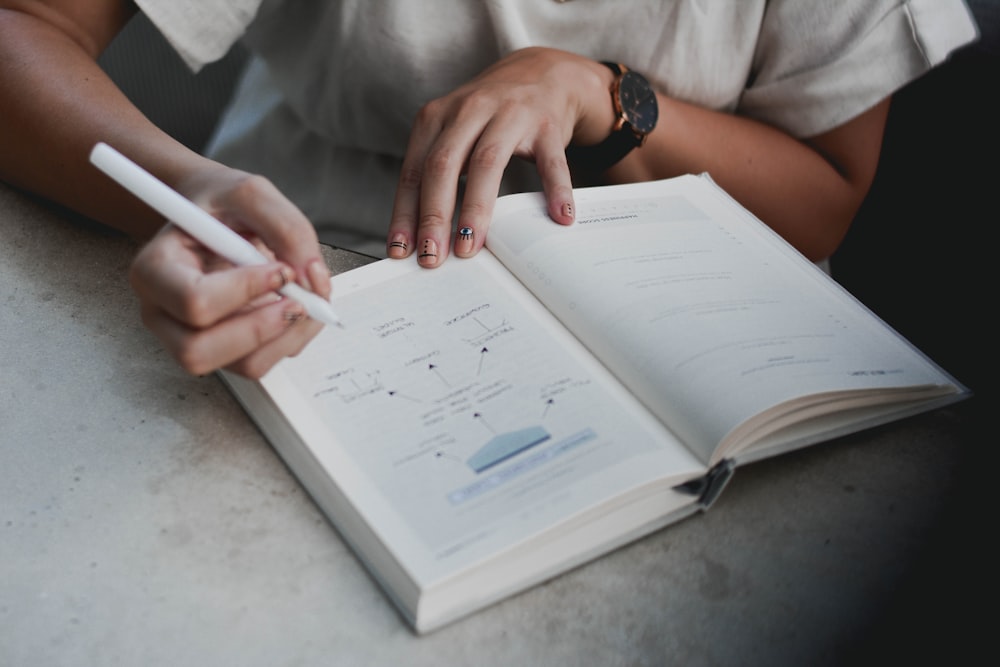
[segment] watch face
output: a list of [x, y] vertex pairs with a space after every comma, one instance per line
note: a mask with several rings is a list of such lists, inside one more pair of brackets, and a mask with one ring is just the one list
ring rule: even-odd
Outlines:
[[622, 77], [619, 89], [619, 96], [622, 107], [623, 114], [633, 129], [643, 135], [648, 133], [655, 127], [658, 116], [658, 106], [655, 93], [647, 80], [640, 74], [631, 70], [627, 70]]

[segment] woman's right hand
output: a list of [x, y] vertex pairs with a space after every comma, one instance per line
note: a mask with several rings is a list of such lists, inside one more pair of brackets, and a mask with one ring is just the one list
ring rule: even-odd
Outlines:
[[[319, 250], [315, 231], [305, 216], [267, 181], [204, 159], [152, 124], [117, 87], [96, 60], [137, 10], [134, 3], [117, 0], [47, 0], [0, 2], [0, 180], [44, 197], [137, 238], [150, 239], [131, 265], [131, 282], [141, 302], [144, 322], [187, 371], [200, 375], [222, 367], [257, 378], [283, 357], [297, 353], [321, 328], [305, 316], [299, 304], [277, 297], [273, 289], [290, 279], [325, 297], [330, 294], [329, 275]], [[90, 165], [87, 157], [98, 140], [110, 144], [230, 226], [256, 241], [276, 262], [261, 267], [239, 268], [224, 264], [179, 230], [163, 225], [162, 218]]]
[[204, 209], [255, 242], [274, 261], [265, 265], [237, 267], [219, 258], [181, 230], [168, 224], [139, 251], [130, 270], [131, 284], [140, 301], [143, 322], [187, 372], [199, 375], [223, 368], [251, 378], [259, 378], [284, 357], [296, 355], [323, 327], [309, 318], [300, 304], [276, 293], [287, 281], [294, 281], [327, 299], [330, 293], [329, 273], [321, 256], [314, 228], [300, 211], [266, 179], [213, 164], [211, 168], [188, 175], [177, 189]]

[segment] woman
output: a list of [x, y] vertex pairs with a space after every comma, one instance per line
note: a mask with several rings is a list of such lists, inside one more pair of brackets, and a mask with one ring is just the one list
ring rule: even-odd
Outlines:
[[[137, 3], [194, 69], [222, 55], [241, 38], [255, 56], [206, 157], [192, 153], [150, 124], [114, 87], [94, 61], [134, 11], [129, 2], [38, 2], [0, 0], [0, 103], [4, 117], [0, 177], [142, 238], [158, 233], [136, 257], [131, 280], [142, 301], [144, 321], [188, 371], [201, 374], [222, 366], [255, 378], [302, 346], [319, 330], [294, 303], [267, 297], [289, 278], [326, 296], [329, 278], [316, 248], [316, 236], [340, 246], [398, 258], [417, 252], [421, 264], [433, 269], [452, 252], [467, 257], [482, 248], [497, 193], [543, 188], [555, 223], [573, 222], [572, 176], [592, 182], [629, 182], [704, 171], [811, 259], [827, 258], [839, 244], [873, 179], [891, 94], [975, 38], [975, 25], [961, 0], [855, 0], [839, 3], [751, 0], [723, 5], [684, 0], [627, 3], [541, 0], [471, 3], [445, 0], [323, 3], [285, 0], [206, 2], [141, 0]], [[258, 236], [277, 261], [258, 268], [222, 267], [193, 242], [91, 170], [85, 158], [96, 141], [106, 141], [233, 226]], [[658, 121], [637, 136], [630, 125], [617, 129], [612, 87], [628, 70], [630, 82], [654, 93]], [[605, 141], [625, 146], [609, 153]]]

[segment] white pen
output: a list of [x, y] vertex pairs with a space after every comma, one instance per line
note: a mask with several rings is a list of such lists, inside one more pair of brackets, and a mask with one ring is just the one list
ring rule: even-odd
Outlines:
[[[268, 259], [250, 242], [113, 148], [102, 142], [95, 145], [90, 154], [90, 161], [102, 171], [169, 220], [220, 256], [239, 266], [256, 265], [268, 263]], [[278, 290], [284, 295], [301, 303], [311, 318], [329, 324], [342, 325], [339, 318], [328, 301], [294, 283], [289, 283]]]

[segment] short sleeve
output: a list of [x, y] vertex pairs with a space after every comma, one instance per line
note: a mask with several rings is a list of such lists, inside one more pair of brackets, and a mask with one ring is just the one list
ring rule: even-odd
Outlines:
[[135, 0], [137, 4], [191, 69], [196, 72], [204, 65], [222, 58], [242, 35], [257, 13], [261, 0]]
[[804, 3], [799, 0], [776, 0], [768, 4], [748, 86], [738, 105], [738, 112], [781, 128], [798, 137], [814, 136], [847, 122], [941, 62], [953, 51], [977, 39], [977, 28], [964, 0], [840, 0], [835, 3]]

